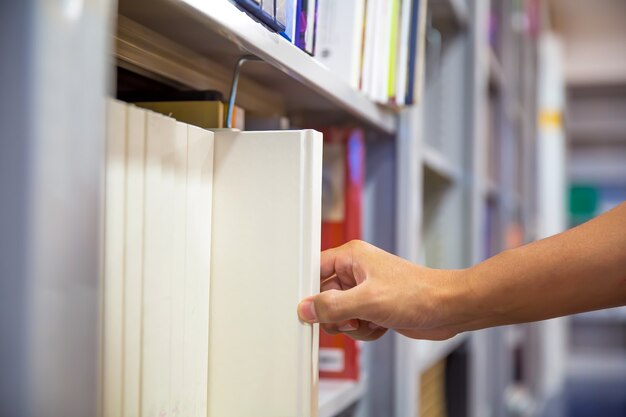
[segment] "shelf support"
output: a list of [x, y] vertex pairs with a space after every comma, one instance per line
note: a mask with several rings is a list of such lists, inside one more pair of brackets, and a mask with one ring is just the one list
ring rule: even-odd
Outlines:
[[231, 87], [229, 101], [227, 111], [226, 128], [232, 129], [232, 118], [236, 97], [238, 83], [240, 76], [241, 68], [245, 62], [252, 61], [261, 61], [261, 59], [253, 55], [245, 55], [240, 58], [237, 62], [235, 66]]

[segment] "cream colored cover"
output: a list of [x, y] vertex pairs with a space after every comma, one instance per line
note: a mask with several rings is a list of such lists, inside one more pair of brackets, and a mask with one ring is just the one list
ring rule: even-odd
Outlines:
[[295, 310], [301, 298], [319, 292], [319, 271], [321, 190], [322, 134], [311, 130], [298, 131], [252, 132], [215, 131], [210, 314], [209, 363], [209, 417], [313, 417], [317, 415], [317, 385], [318, 327], [300, 323]]

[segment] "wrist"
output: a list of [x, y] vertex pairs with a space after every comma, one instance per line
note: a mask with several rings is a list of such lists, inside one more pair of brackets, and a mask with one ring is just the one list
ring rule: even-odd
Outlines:
[[445, 289], [442, 302], [446, 307], [447, 313], [446, 326], [459, 333], [480, 328], [480, 323], [484, 320], [486, 307], [482, 296], [476, 282], [476, 269], [474, 267], [466, 269], [443, 271], [447, 273]]

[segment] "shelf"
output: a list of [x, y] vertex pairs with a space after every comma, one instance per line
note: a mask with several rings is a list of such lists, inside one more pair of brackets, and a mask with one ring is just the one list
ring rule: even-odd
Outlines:
[[429, 0], [428, 7], [429, 10], [432, 14], [434, 25], [445, 30], [456, 29], [461, 29], [467, 26], [469, 19], [469, 13], [467, 3], [463, 0]]
[[423, 148], [423, 163], [425, 168], [448, 182], [456, 182], [461, 176], [460, 170], [452, 164], [450, 160], [445, 155], [445, 154], [429, 145], [425, 144]]
[[504, 82], [504, 74], [501, 63], [495, 53], [491, 47], [489, 47], [489, 85], [491, 90], [499, 92], [503, 90]]
[[[388, 134], [395, 133], [397, 122], [397, 112], [391, 108], [377, 104], [335, 75], [324, 66], [277, 34], [271, 32], [227, 0], [121, 0], [119, 6], [120, 15], [173, 43], [203, 59], [219, 65], [218, 73], [226, 69], [232, 72], [239, 57], [246, 54], [257, 55], [264, 63], [252, 62], [243, 67], [242, 76], [269, 92], [280, 95], [285, 98], [284, 108], [293, 113], [322, 113], [345, 120], [346, 113], [354, 118]], [[132, 65], [143, 66], [136, 56]], [[153, 52], [147, 58], [155, 57]], [[240, 88], [246, 89], [241, 83]]]
[[417, 361], [420, 372], [431, 367], [431, 366], [447, 356], [470, 337], [469, 333], [463, 333], [453, 337], [453, 338], [443, 341], [434, 341], [422, 340], [417, 342], [417, 350], [416, 348]]
[[510, 350], [514, 350], [522, 345], [525, 339], [525, 333], [523, 325], [512, 325], [504, 327], [505, 333], [505, 341], [506, 345]]
[[494, 179], [490, 178], [486, 178], [483, 182], [481, 192], [484, 198], [490, 201], [497, 201], [501, 199], [500, 190], [497, 183]]
[[332, 417], [337, 415], [353, 404], [362, 397], [365, 391], [365, 384], [366, 378], [364, 377], [359, 381], [334, 380], [330, 379], [320, 379], [319, 384], [318, 398], [319, 404], [319, 417]]

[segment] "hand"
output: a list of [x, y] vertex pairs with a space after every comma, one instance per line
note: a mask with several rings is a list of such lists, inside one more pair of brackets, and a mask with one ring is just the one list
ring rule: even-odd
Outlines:
[[311, 323], [318, 322], [326, 332], [331, 334], [344, 333], [358, 340], [375, 340], [391, 328], [408, 337], [420, 339], [443, 340], [455, 335], [453, 307], [454, 289], [464, 282], [460, 278], [461, 271], [435, 270], [418, 266], [361, 241], [353, 241], [340, 247], [324, 251], [321, 255], [321, 293], [304, 299], [298, 306], [298, 313], [301, 320]]

